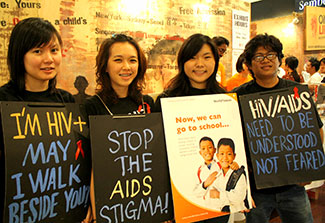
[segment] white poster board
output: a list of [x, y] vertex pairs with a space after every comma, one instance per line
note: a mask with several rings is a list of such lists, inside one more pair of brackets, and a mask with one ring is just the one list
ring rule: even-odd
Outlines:
[[[246, 197], [250, 197], [249, 182], [240, 115], [238, 105], [237, 98], [235, 93], [230, 94], [220, 94], [200, 96], [193, 96], [169, 98], [162, 98], [161, 101], [165, 135], [172, 189], [174, 205], [175, 218], [176, 222], [193, 222], [227, 214], [223, 208], [228, 205], [231, 212], [239, 211], [248, 208], [243, 206], [245, 202]], [[227, 190], [225, 185], [229, 182], [227, 178], [233, 170], [225, 170], [224, 166], [219, 156], [217, 157], [218, 150], [217, 145], [221, 138], [227, 138], [232, 140], [235, 145], [235, 157], [234, 161], [244, 170], [236, 185], [233, 189]], [[202, 188], [202, 183], [206, 181], [208, 176], [214, 165], [208, 170], [205, 164], [204, 155], [201, 155], [200, 148], [202, 145], [200, 141], [205, 137], [209, 137], [214, 143], [216, 150], [213, 158], [215, 163], [222, 164], [212, 184], [206, 188]], [[217, 189], [219, 193], [219, 198], [211, 198], [210, 193], [211, 189]]]

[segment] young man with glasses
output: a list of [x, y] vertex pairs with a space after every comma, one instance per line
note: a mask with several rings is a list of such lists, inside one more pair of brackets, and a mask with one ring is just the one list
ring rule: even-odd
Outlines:
[[[245, 62], [251, 72], [254, 80], [244, 84], [233, 90], [235, 92], [239, 95], [261, 92], [284, 88], [291, 86], [297, 85], [298, 83], [283, 79], [277, 76], [277, 72], [283, 57], [284, 56], [282, 52], [283, 46], [279, 39], [271, 35], [265, 34], [260, 34], [249, 41], [246, 46], [244, 52]], [[252, 196], [256, 207], [251, 210], [247, 213], [246, 220], [247, 223], [267, 223], [273, 210], [276, 209], [282, 220], [282, 222], [287, 223], [295, 222], [306, 223], [313, 222], [313, 219], [310, 205], [308, 197], [303, 185], [289, 185], [265, 189], [256, 190], [254, 178], [250, 173]], [[249, 151], [246, 151], [247, 159], [250, 172], [252, 173], [252, 161], [250, 158]], [[318, 125], [320, 129], [321, 137], [323, 140], [322, 125], [323, 125], [316, 110]], [[244, 147], [248, 150], [248, 146]]]
[[[219, 59], [224, 56], [227, 52], [227, 48], [229, 47], [229, 40], [224, 37], [220, 36], [216, 36], [212, 38], [213, 42], [215, 43], [219, 58]], [[226, 88], [226, 77], [225, 68], [223, 64], [219, 61], [217, 75], [216, 77], [218, 82], [225, 88]]]

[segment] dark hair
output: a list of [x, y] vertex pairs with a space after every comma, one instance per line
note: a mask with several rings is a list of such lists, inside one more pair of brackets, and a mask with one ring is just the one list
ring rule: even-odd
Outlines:
[[308, 60], [310, 62], [312, 67], [316, 67], [315, 68], [316, 73], [319, 69], [320, 65], [320, 60], [319, 62], [316, 58], [312, 57]]
[[221, 138], [218, 142], [217, 149], [218, 147], [218, 151], [219, 151], [219, 147], [222, 145], [228, 146], [227, 145], [232, 148], [234, 155], [235, 153], [235, 145], [232, 139], [230, 138]]
[[142, 50], [136, 41], [131, 37], [127, 36], [123, 34], [117, 34], [112, 36], [112, 38], [108, 38], [103, 41], [101, 45], [97, 56], [96, 57], [96, 78], [97, 86], [99, 87], [96, 91], [102, 98], [106, 103], [112, 103], [114, 104], [118, 102], [118, 96], [112, 87], [110, 77], [106, 71], [111, 47], [114, 43], [126, 42], [132, 45], [136, 48], [138, 54], [138, 58], [139, 64], [137, 74], [136, 76], [128, 88], [128, 96], [129, 96], [138, 103], [140, 104], [142, 100], [142, 96], [141, 92], [143, 87], [144, 80], [144, 76], [147, 68], [147, 61], [145, 56]]
[[[245, 58], [245, 63], [250, 67], [252, 63], [252, 59], [258, 47], [262, 46], [266, 49], [276, 52], [281, 66], [282, 62], [282, 59], [284, 56], [282, 52], [283, 48], [283, 46], [279, 39], [272, 35], [268, 35], [267, 33], [263, 34], [260, 34], [251, 39], [246, 45], [243, 53]], [[254, 79], [255, 77], [253, 71], [249, 68], [250, 71], [253, 77]]]
[[299, 83], [300, 81], [300, 77], [296, 70], [296, 69], [298, 66], [299, 62], [297, 58], [293, 56], [292, 56], [285, 58], [285, 65], [287, 65], [293, 72], [290, 73], [293, 77], [295, 81]]
[[205, 136], [200, 139], [199, 144], [203, 141], [210, 141], [212, 143], [213, 147], [215, 147], [214, 144], [213, 140], [209, 137]]
[[236, 71], [239, 73], [243, 71], [244, 70], [243, 65], [243, 64], [245, 61], [244, 55], [242, 53], [238, 58], [236, 64]]
[[320, 62], [320, 63], [324, 63], [325, 65], [325, 57], [321, 59]]
[[185, 40], [180, 49], [178, 53], [177, 61], [178, 65], [178, 73], [175, 77], [171, 79], [168, 85], [168, 90], [171, 95], [175, 96], [188, 95], [190, 90], [191, 85], [189, 79], [184, 70], [184, 64], [199, 52], [204, 44], [207, 44], [210, 48], [214, 56], [215, 64], [214, 70], [211, 76], [207, 80], [206, 89], [207, 93], [219, 93], [221, 88], [216, 80], [216, 74], [218, 69], [219, 57], [215, 46], [210, 37], [202, 34], [192, 34], [189, 38]]
[[221, 46], [219, 45], [226, 44], [228, 46], [229, 46], [229, 42], [228, 39], [224, 38], [226, 37], [218, 36], [216, 36], [212, 38], [212, 40], [215, 44], [217, 46]]
[[83, 86], [87, 87], [89, 84], [89, 83], [86, 78], [86, 77], [80, 75], [78, 76], [77, 76], [75, 80], [74, 85], [77, 89], [82, 86]]
[[[41, 18], [32, 17], [23, 20], [18, 23], [13, 29], [11, 33], [8, 50], [7, 61], [9, 71], [10, 75], [10, 80], [18, 92], [22, 93], [25, 89], [25, 74], [26, 72], [24, 64], [24, 57], [26, 53], [30, 50], [34, 48], [39, 47], [46, 45], [56, 37], [61, 47], [62, 47], [62, 40], [59, 33], [52, 24], [48, 21]], [[56, 77], [55, 77], [49, 81], [49, 89], [52, 93], [54, 91], [56, 84]]]

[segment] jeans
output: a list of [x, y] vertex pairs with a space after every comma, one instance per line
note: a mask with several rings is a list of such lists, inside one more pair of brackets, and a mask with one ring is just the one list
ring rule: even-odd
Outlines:
[[251, 209], [250, 213], [247, 213], [246, 220], [247, 223], [268, 223], [271, 213], [275, 208], [283, 222], [284, 223], [313, 223], [313, 218], [311, 208], [307, 193], [303, 187], [296, 185], [283, 192], [270, 194], [266, 194], [255, 192], [252, 193], [252, 196], [255, 202], [256, 208]]

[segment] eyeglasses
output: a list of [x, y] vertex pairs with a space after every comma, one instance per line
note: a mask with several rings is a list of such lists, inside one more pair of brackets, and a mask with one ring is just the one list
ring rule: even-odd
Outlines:
[[217, 48], [218, 52], [221, 54], [227, 54], [227, 49], [221, 48]]
[[266, 58], [271, 61], [275, 59], [277, 56], [277, 54], [275, 53], [270, 53], [266, 55], [264, 55], [260, 54], [256, 55], [252, 58], [255, 62], [261, 62]]

